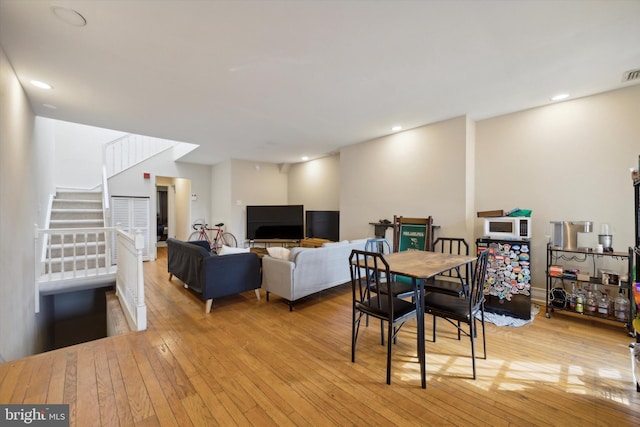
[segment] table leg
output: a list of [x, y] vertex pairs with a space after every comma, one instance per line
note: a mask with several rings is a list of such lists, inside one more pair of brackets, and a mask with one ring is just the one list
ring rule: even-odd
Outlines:
[[424, 281], [413, 278], [413, 285], [414, 289], [417, 289], [416, 307], [417, 327], [417, 345], [418, 357], [420, 365], [421, 381], [421, 387], [426, 389], [426, 353], [425, 344], [424, 321]]

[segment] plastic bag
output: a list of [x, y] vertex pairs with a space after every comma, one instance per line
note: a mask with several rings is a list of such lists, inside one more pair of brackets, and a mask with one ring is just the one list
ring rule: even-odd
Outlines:
[[631, 343], [630, 348], [632, 360], [632, 364], [633, 376], [636, 387], [640, 387], [640, 343]]

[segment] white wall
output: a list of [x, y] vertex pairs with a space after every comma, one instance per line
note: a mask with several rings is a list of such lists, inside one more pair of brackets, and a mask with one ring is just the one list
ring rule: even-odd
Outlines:
[[340, 210], [340, 155], [335, 155], [306, 162], [291, 165], [288, 173], [289, 177], [288, 184], [288, 203], [293, 205], [302, 204], [305, 210]]
[[3, 50], [0, 47], [0, 237], [0, 343], [0, 360], [8, 361], [42, 351], [46, 342], [44, 327], [45, 312], [35, 315], [34, 224], [43, 221], [50, 186], [46, 183], [51, 181], [49, 161], [52, 146], [51, 139], [47, 138], [49, 122], [36, 120], [25, 94]]
[[54, 125], [55, 150], [53, 156], [55, 168], [54, 180], [57, 187], [89, 189], [99, 186], [102, 182], [103, 147], [105, 143], [112, 141], [126, 135], [126, 133], [102, 128], [55, 120]]
[[211, 216], [206, 219], [209, 224], [214, 225], [221, 222], [225, 224], [224, 228], [235, 235], [239, 239], [236, 228], [234, 226], [234, 219], [231, 212], [232, 174], [232, 164], [233, 160], [228, 160], [212, 166], [211, 190]]
[[[181, 178], [179, 182], [175, 179], [175, 211], [171, 213], [175, 214], [176, 224], [173, 237], [183, 240], [187, 239], [191, 231], [191, 224], [195, 218], [209, 218], [211, 205], [210, 191], [211, 175], [211, 166], [186, 163], [173, 161], [177, 152], [181, 149], [178, 145], [146, 160], [139, 164], [116, 175], [109, 179], [109, 191], [112, 196], [149, 197], [151, 209], [150, 214], [151, 236], [155, 236], [156, 218], [155, 208], [157, 201], [156, 183], [157, 177], [170, 178]], [[154, 238], [150, 250], [151, 257], [155, 258], [156, 251]], [[197, 201], [191, 201], [191, 193], [197, 194]], [[150, 174], [150, 179], [143, 178], [145, 172]]]
[[231, 194], [230, 207], [231, 217], [227, 223], [229, 227], [227, 229], [235, 235], [240, 246], [246, 238], [246, 205], [282, 205], [289, 204], [287, 198], [288, 176], [277, 164], [255, 162], [233, 159], [231, 163]]
[[172, 237], [174, 237], [180, 240], [187, 240], [189, 236], [194, 230], [192, 227], [195, 218], [192, 218], [193, 212], [192, 206], [194, 203], [191, 199], [193, 188], [192, 184], [194, 180], [186, 178], [174, 178], [174, 185], [175, 190], [174, 195], [174, 204], [175, 208], [172, 213], [175, 214], [176, 232]]
[[[394, 214], [410, 217], [422, 217], [433, 216], [435, 224], [442, 226], [437, 235], [473, 239], [467, 227], [467, 173], [466, 169], [467, 139], [467, 117], [461, 117], [410, 130], [343, 148], [340, 154], [340, 184], [341, 238], [350, 239], [374, 236], [374, 227], [368, 223], [384, 219], [392, 220]], [[393, 233], [388, 228], [387, 237], [390, 241]]]
[[[638, 165], [640, 150], [640, 84], [624, 89], [476, 122], [476, 192], [475, 201], [477, 210], [508, 209], [517, 207], [533, 209], [532, 268], [532, 286], [545, 289], [545, 224], [552, 220], [594, 220], [596, 235], [602, 223], [610, 223], [617, 231], [613, 238], [614, 250], [624, 251], [634, 244], [634, 210], [632, 185], [629, 168]], [[476, 234], [480, 234], [481, 221], [476, 219]]]

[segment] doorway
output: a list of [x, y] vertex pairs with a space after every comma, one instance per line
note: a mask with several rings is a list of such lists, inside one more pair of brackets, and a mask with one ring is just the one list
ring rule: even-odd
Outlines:
[[166, 238], [170, 237], [186, 241], [191, 231], [191, 200], [190, 196], [191, 190], [191, 179], [180, 178], [156, 176], [156, 233], [157, 235], [156, 246], [166, 246]]
[[157, 190], [156, 204], [157, 220], [156, 222], [157, 226], [156, 234], [157, 238], [157, 242], [163, 242], [167, 240], [169, 227], [168, 191], [168, 186], [158, 185]]

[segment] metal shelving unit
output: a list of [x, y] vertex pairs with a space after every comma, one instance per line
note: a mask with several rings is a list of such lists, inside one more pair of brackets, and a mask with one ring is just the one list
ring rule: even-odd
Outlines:
[[[597, 252], [582, 250], [570, 250], [547, 245], [547, 281], [546, 314], [548, 319], [553, 311], [566, 311], [592, 318], [624, 323], [627, 331], [631, 336], [635, 336], [632, 322], [636, 313], [632, 287], [632, 275], [634, 264], [634, 248], [629, 248], [628, 252]], [[597, 312], [589, 313], [587, 309], [580, 313], [565, 307], [551, 304], [551, 296], [554, 290], [560, 288], [568, 291], [566, 284], [572, 282], [581, 283], [588, 286], [595, 284], [605, 290], [614, 291], [613, 295], [617, 295], [618, 289], [622, 289], [625, 297], [628, 301], [628, 312], [623, 320], [610, 313], [602, 315]], [[607, 258], [615, 259], [626, 264], [627, 280], [619, 283], [603, 284], [600, 277], [596, 277], [595, 272], [598, 261]], [[590, 274], [588, 280], [580, 280], [575, 276], [570, 274], [554, 275], [550, 273], [550, 265], [560, 265], [563, 260], [571, 263], [586, 262], [591, 262], [593, 266], [593, 274]], [[610, 296], [613, 294], [608, 292]]]

